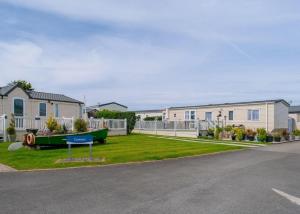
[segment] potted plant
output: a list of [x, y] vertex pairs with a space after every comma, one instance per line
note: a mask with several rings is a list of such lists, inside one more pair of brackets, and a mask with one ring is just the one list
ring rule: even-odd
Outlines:
[[76, 119], [78, 120], [75, 120], [74, 126], [76, 131], [79, 132], [86, 132], [88, 130], [87, 127], [87, 122], [86, 124], [85, 120], [81, 119]]
[[282, 134], [283, 141], [288, 141], [289, 139], [289, 134], [287, 129], [282, 129], [281, 132], [281, 136]]
[[15, 142], [16, 140], [16, 136], [15, 121], [14, 114], [11, 114], [11, 118], [9, 126], [6, 130], [8, 135], [8, 138], [9, 142]]
[[60, 129], [59, 125], [57, 121], [54, 117], [50, 116], [47, 120], [46, 123], [47, 129], [51, 132], [49, 133], [54, 133], [55, 130], [59, 130]]
[[254, 141], [256, 133], [256, 132], [251, 129], [247, 129], [246, 132], [246, 134], [247, 140], [252, 141]]
[[245, 130], [243, 128], [239, 127], [235, 128], [234, 127], [234, 131], [235, 139], [239, 141], [240, 141], [244, 140], [245, 134]]
[[266, 138], [266, 142], [270, 143], [274, 141], [273, 135], [269, 133], [268, 133]]
[[279, 132], [275, 132], [272, 134], [274, 142], [281, 142], [281, 138], [282, 138], [281, 134]]
[[295, 136], [295, 140], [300, 140], [300, 130], [298, 129], [297, 129], [293, 131], [293, 135]]
[[[262, 128], [258, 128], [257, 131], [257, 140], [260, 142], [268, 142], [268, 137], [266, 129]], [[272, 140], [273, 142], [273, 137]]]
[[207, 134], [209, 138], [213, 138], [214, 136], [214, 129], [213, 128], [209, 128], [207, 132]]

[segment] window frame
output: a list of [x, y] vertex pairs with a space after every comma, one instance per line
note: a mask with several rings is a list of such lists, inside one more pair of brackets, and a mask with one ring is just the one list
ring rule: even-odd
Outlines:
[[[228, 111], [228, 119], [229, 121], [233, 121], [234, 119], [234, 112], [235, 111], [232, 110]], [[232, 113], [232, 114], [231, 115], [231, 113]]]
[[54, 108], [53, 106], [54, 110], [54, 116], [55, 118], [59, 118], [60, 117], [59, 104], [57, 103], [55, 103], [53, 104]]
[[[212, 112], [205, 112], [205, 121], [213, 121], [213, 116]], [[210, 120], [207, 120], [207, 116], [209, 113], [210, 117]]]
[[[13, 113], [15, 117], [25, 117], [26, 108], [25, 105], [25, 99], [21, 97], [13, 97], [12, 110]], [[22, 116], [16, 115], [15, 110], [15, 100], [22, 100], [23, 104], [23, 115]]]
[[[260, 121], [260, 110], [258, 109], [248, 109], [247, 116], [248, 121]], [[256, 112], [259, 114], [255, 115], [255, 113]]]
[[[39, 117], [47, 117], [47, 103], [45, 102], [40, 102], [39, 105], [39, 115], [38, 113]], [[45, 115], [41, 115], [41, 104], [45, 104]]]

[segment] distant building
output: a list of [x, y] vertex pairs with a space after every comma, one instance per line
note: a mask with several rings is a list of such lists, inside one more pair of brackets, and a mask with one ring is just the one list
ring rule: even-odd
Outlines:
[[97, 111], [106, 110], [113, 111], [126, 112], [128, 109], [128, 107], [119, 103], [115, 102], [108, 102], [110, 103], [99, 104], [87, 107], [86, 110], [89, 118], [90, 117], [95, 117], [95, 115]]
[[134, 111], [136, 115], [136, 116], [139, 120], [143, 120], [147, 117], [162, 117], [164, 119], [163, 115], [163, 111], [165, 110], [162, 109], [158, 109], [154, 110], [144, 110]]
[[289, 109], [289, 120], [292, 127], [292, 129], [300, 129], [300, 106], [291, 106]]

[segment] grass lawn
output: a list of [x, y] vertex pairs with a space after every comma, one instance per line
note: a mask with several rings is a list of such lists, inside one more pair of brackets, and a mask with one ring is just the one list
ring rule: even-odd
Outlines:
[[[205, 143], [177, 141], [166, 139], [155, 138], [145, 135], [140, 135], [135, 134], [127, 136], [109, 137], [106, 145], [93, 144], [93, 158], [105, 158], [105, 161], [100, 163], [94, 162], [66, 163], [55, 163], [59, 159], [64, 159], [68, 157], [67, 148], [54, 149], [50, 150], [35, 150], [24, 148], [10, 153], [7, 149], [10, 143], [0, 143], [0, 163], [7, 165], [20, 170], [31, 169], [63, 168], [68, 167], [91, 165], [101, 165], [152, 160], [160, 160], [164, 159], [212, 153], [231, 150], [243, 149], [241, 146], [221, 145]], [[80, 147], [72, 148], [73, 158], [79, 158], [88, 157], [89, 153], [88, 145]]]

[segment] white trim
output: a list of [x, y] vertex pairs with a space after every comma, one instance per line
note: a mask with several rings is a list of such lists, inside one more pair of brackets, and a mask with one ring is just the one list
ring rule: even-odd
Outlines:
[[[57, 103], [53, 102], [53, 115], [55, 118], [59, 118], [60, 116], [59, 103]], [[56, 106], [55, 108], [56, 104], [58, 107], [58, 115], [56, 115], [56, 109], [55, 111]]]
[[[269, 130], [269, 123], [268, 125], [269, 120], [269, 116], [268, 103], [266, 103], [266, 130], [269, 131], [268, 128]], [[274, 107], [275, 109], [275, 104]], [[275, 114], [274, 117], [275, 119]]]
[[20, 117], [25, 117], [26, 115], [26, 103], [24, 98], [20, 97], [13, 97], [12, 100], [13, 101], [12, 104], [12, 111], [11, 111], [16, 117], [15, 112], [14, 106], [15, 102], [14, 104], [15, 100], [19, 99], [22, 100], [23, 100], [23, 116], [17, 116]]

